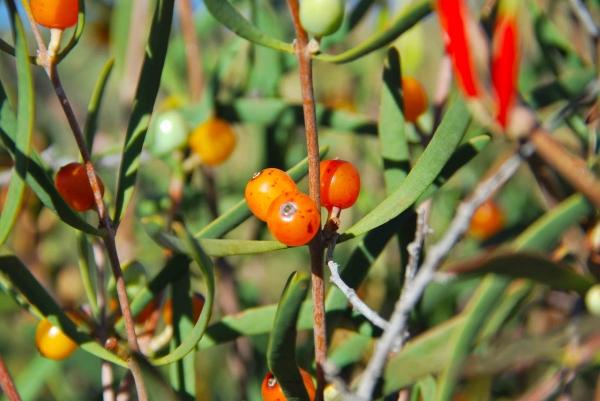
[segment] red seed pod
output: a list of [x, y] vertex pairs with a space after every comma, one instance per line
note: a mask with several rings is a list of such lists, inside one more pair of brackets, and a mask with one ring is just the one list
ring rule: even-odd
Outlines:
[[492, 69], [491, 73], [493, 86], [495, 93], [497, 109], [497, 120], [503, 128], [506, 128], [508, 121], [508, 116], [515, 99], [516, 88], [519, 62], [518, 31], [516, 15], [518, 3], [512, 0], [501, 2], [494, 30], [493, 39]]
[[450, 55], [452, 59], [457, 80], [460, 88], [468, 98], [478, 97], [480, 87], [473, 60], [467, 34], [468, 10], [463, 0], [437, 0], [436, 5], [442, 29], [445, 35], [446, 50]]

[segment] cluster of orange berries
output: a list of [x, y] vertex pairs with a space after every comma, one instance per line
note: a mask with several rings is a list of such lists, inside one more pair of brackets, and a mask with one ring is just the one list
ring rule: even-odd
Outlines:
[[[281, 170], [273, 168], [269, 168], [256, 173], [248, 183], [245, 190], [245, 199], [252, 213], [261, 220], [266, 222], [271, 234], [280, 242], [289, 246], [298, 246], [306, 244], [311, 241], [316, 234], [320, 226], [320, 212], [315, 203], [309, 196], [298, 191], [298, 187], [291, 177]], [[360, 191], [360, 177], [357, 170], [351, 163], [341, 160], [325, 160], [320, 163], [320, 177], [322, 206], [330, 211], [334, 208], [344, 209], [354, 205]]]

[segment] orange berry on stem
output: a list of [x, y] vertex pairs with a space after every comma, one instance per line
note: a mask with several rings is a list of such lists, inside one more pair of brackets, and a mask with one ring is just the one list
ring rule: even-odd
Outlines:
[[33, 17], [38, 24], [46, 28], [65, 29], [76, 24], [78, 20], [79, 6], [78, 0], [31, 0], [30, 5]]
[[417, 79], [410, 76], [402, 76], [402, 88], [404, 96], [404, 106], [405, 120], [409, 122], [415, 122], [419, 116], [425, 112], [428, 106], [428, 100], [427, 95], [421, 83]]
[[253, 178], [249, 181], [245, 189], [245, 198], [248, 205], [253, 214], [261, 220], [266, 221], [269, 208], [271, 204], [276, 198], [284, 193], [298, 191], [297, 185], [289, 175], [283, 171], [275, 168], [268, 168], [254, 174]]
[[205, 165], [217, 165], [222, 163], [229, 157], [236, 145], [236, 137], [231, 127], [228, 122], [222, 119], [212, 118], [197, 126], [192, 132], [189, 139], [189, 143], [190, 149], [200, 157]]
[[[72, 209], [79, 211], [86, 211], [92, 209], [95, 203], [94, 194], [90, 185], [85, 165], [80, 163], [73, 162], [62, 167], [57, 173], [55, 179], [55, 187]], [[96, 175], [101, 194], [104, 195], [104, 186], [100, 178]]]
[[41, 354], [48, 359], [57, 360], [62, 360], [67, 358], [74, 353], [78, 346], [73, 340], [61, 331], [58, 327], [54, 326], [51, 322], [46, 319], [42, 319], [38, 324], [35, 335], [35, 340], [36, 346]]
[[[285, 401], [287, 400], [279, 384], [272, 373], [270, 371], [264, 378], [261, 389], [261, 393], [264, 401]], [[310, 375], [303, 368], [299, 368], [306, 389], [310, 400], [314, 401], [316, 392], [314, 384]]]
[[357, 170], [352, 163], [342, 160], [336, 159], [334, 160], [325, 160], [320, 163], [321, 206], [331, 211], [335, 207], [342, 209], [346, 209], [353, 205], [356, 201], [360, 192], [360, 176]]
[[[197, 322], [204, 306], [205, 300], [203, 296], [198, 293], [194, 293], [192, 311], [193, 309], [193, 323]], [[168, 325], [172, 325], [172, 317], [173, 313], [172, 308], [172, 300], [170, 297], [165, 303], [162, 314], [164, 322]]]
[[313, 200], [308, 195], [295, 191], [283, 194], [276, 198], [272, 203], [269, 208], [267, 216], [267, 223], [270, 233], [280, 242], [289, 246], [298, 246], [306, 244], [314, 237], [320, 226], [320, 213]]
[[473, 216], [470, 225], [468, 233], [480, 240], [485, 240], [496, 234], [504, 228], [505, 224], [504, 214], [497, 204], [493, 200], [488, 200], [478, 207]]

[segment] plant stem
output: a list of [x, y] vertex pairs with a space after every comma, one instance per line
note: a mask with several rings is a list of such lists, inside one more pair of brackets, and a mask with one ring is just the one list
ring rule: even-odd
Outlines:
[[203, 86], [203, 76], [201, 64], [201, 58], [200, 47], [194, 27], [193, 12], [190, 0], [177, 0], [177, 7], [178, 17], [180, 21], [183, 39], [185, 46], [185, 52], [188, 76], [188, 81], [190, 89], [190, 97], [193, 102], [197, 102], [201, 97]]
[[0, 387], [6, 396], [9, 401], [21, 401], [21, 398], [7, 369], [1, 357], [0, 358]]
[[[115, 240], [115, 234], [103, 200], [99, 185], [98, 180], [85, 139], [60, 80], [56, 66], [53, 59], [48, 53], [28, 4], [24, 3], [26, 12], [34, 33], [39, 49], [38, 62], [45, 70], [52, 84], [72, 131], [86, 168], [88, 179], [94, 194], [95, 204], [98, 212], [100, 223], [106, 231], [102, 239], [105, 245], [115, 280], [117, 292], [125, 324], [128, 342], [132, 352], [140, 353], [134, 328], [134, 324], [126, 291], [125, 284], [117, 252]], [[133, 358], [129, 358], [128, 364], [134, 376], [139, 399], [147, 401], [147, 395], [139, 367]]]
[[[309, 170], [309, 194], [320, 211], [320, 173], [319, 168], [320, 164], [318, 138], [312, 75], [312, 56], [308, 48], [308, 35], [301, 25], [299, 18], [299, 5], [297, 0], [287, 0], [292, 17], [296, 34], [295, 52], [299, 65], [306, 135]], [[325, 320], [323, 266], [324, 243], [321, 232], [321, 227], [309, 245], [311, 259], [312, 277], [312, 289], [316, 372], [317, 384], [316, 401], [322, 400], [325, 381], [323, 366], [326, 360], [326, 335]]]

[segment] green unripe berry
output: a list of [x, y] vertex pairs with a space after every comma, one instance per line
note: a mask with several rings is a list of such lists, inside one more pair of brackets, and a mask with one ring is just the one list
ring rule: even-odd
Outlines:
[[187, 122], [178, 110], [169, 110], [157, 115], [151, 126], [148, 140], [149, 144], [149, 151], [154, 155], [160, 157], [170, 154], [174, 150], [183, 148], [186, 144], [189, 131]]
[[300, 21], [303, 28], [309, 33], [319, 38], [325, 36], [330, 35], [339, 29], [344, 19], [345, 5], [343, 0], [302, 0], [300, 4]]
[[600, 284], [596, 284], [589, 289], [586, 293], [585, 297], [585, 301], [586, 307], [590, 313], [590, 314], [595, 315], [600, 315]]

